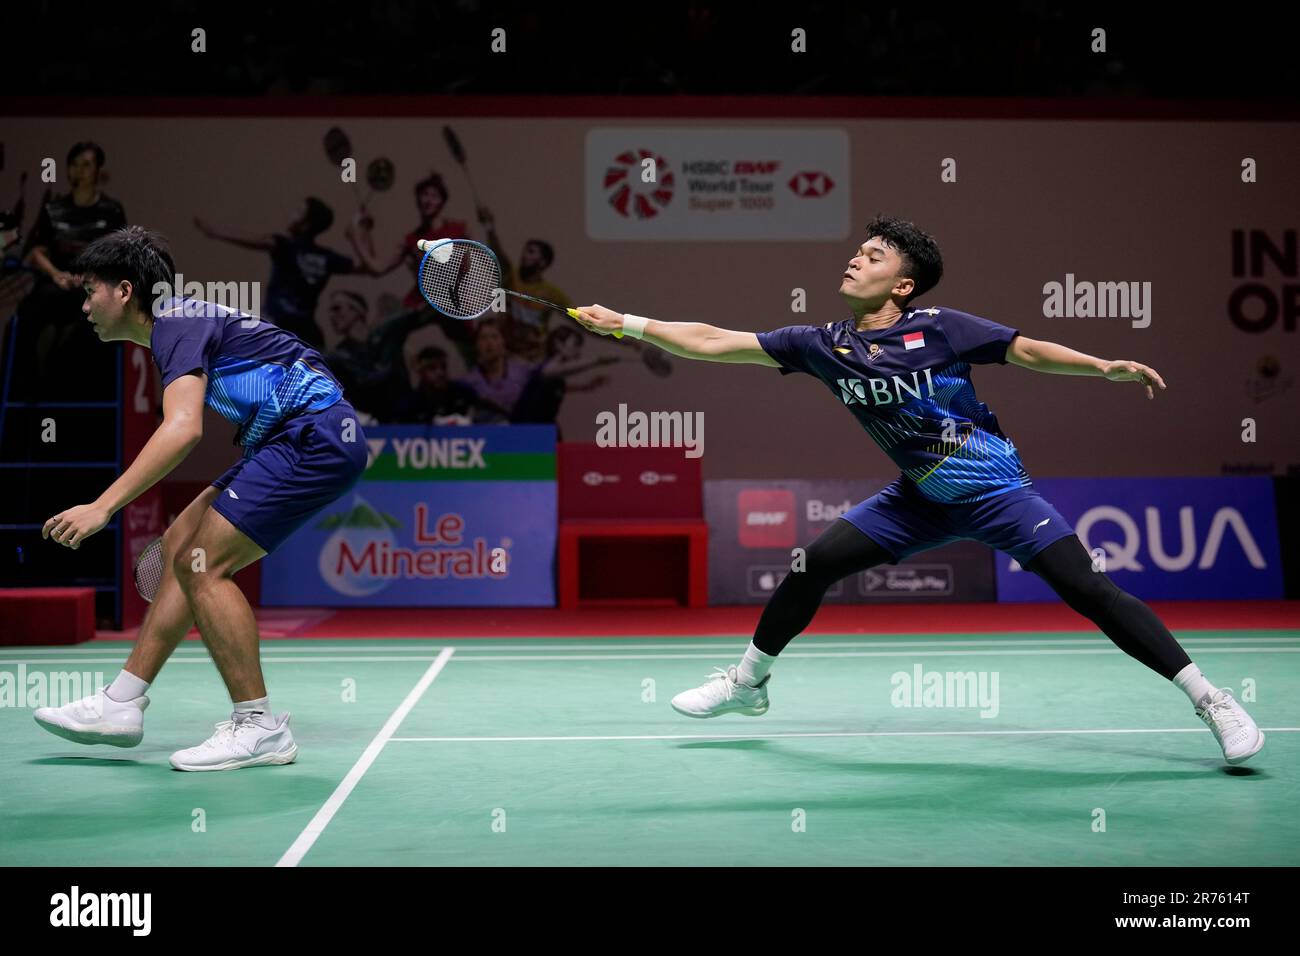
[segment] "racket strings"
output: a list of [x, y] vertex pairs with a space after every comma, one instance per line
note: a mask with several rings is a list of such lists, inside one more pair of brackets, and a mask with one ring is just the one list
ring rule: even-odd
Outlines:
[[163, 575], [163, 552], [161, 539], [157, 539], [138, 557], [134, 569], [134, 575], [137, 591], [151, 604], [161, 583]]
[[439, 262], [436, 254], [426, 254], [421, 262], [419, 281], [421, 290], [427, 300], [439, 310], [453, 318], [462, 319], [475, 318], [490, 310], [501, 283], [501, 273], [496, 258], [487, 250], [472, 244], [453, 242], [450, 254], [444, 262]]

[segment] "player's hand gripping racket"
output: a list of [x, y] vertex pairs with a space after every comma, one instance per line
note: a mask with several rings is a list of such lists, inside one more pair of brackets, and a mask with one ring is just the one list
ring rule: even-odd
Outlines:
[[[498, 259], [489, 247], [474, 240], [462, 239], [418, 240], [417, 247], [424, 253], [419, 270], [419, 283], [421, 294], [435, 309], [452, 318], [462, 320], [477, 319], [491, 311], [498, 292], [539, 304], [577, 319], [577, 309], [562, 307], [552, 302], [501, 287], [501, 271]], [[656, 375], [663, 376], [671, 373], [671, 365], [656, 349], [645, 349], [642, 354], [647, 368]], [[616, 330], [613, 335], [621, 340], [623, 333]]]

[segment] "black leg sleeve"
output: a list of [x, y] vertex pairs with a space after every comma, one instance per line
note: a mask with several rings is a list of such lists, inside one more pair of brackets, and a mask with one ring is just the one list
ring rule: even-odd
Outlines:
[[761, 617], [753, 639], [756, 647], [765, 654], [778, 655], [794, 637], [808, 626], [830, 585], [844, 577], [893, 560], [893, 556], [877, 543], [846, 520], [838, 519], [807, 548], [805, 569], [788, 573], [770, 599]]
[[1031, 559], [1025, 567], [1045, 580], [1070, 607], [1091, 620], [1123, 651], [1166, 678], [1171, 680], [1191, 660], [1162, 622], [1146, 604], [1118, 587], [1104, 573], [1093, 571], [1091, 557], [1078, 538], [1072, 535], [1051, 544]]

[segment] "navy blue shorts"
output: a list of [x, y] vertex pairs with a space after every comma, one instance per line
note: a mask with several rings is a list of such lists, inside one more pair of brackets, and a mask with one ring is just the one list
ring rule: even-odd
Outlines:
[[226, 471], [213, 485], [221, 491], [211, 506], [264, 551], [271, 552], [315, 514], [347, 492], [357, 482], [366, 468], [368, 447], [354, 408], [342, 399], [324, 410], [300, 413], [284, 422], [256, 450]]
[[923, 496], [912, 482], [901, 476], [880, 492], [850, 509], [843, 517], [893, 555], [896, 563], [913, 554], [959, 539], [975, 540], [1012, 556], [1023, 566], [1037, 553], [1052, 543], [1076, 532], [1058, 511], [1031, 487], [1020, 488], [976, 502], [961, 504], [935, 502]]

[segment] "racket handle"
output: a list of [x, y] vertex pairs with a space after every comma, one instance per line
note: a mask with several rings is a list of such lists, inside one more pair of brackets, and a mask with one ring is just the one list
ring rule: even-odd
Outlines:
[[[579, 318], [578, 310], [571, 308], [565, 310], [568, 315], [575, 320]], [[619, 330], [613, 333], [615, 338], [620, 339], [623, 337], [623, 332]]]

